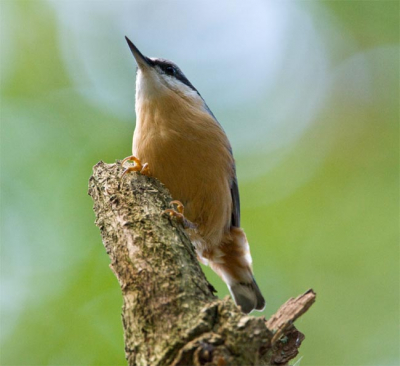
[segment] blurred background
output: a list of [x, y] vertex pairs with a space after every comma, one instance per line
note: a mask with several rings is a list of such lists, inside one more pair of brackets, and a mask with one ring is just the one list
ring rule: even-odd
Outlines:
[[[203, 96], [231, 139], [236, 159], [242, 206], [242, 223], [251, 244], [255, 274], [267, 302], [265, 312], [253, 315], [270, 317], [286, 300], [312, 288], [317, 292], [317, 303], [296, 325], [307, 336], [301, 348], [301, 365], [399, 365], [399, 130], [399, 1], [190, 1], [0, 1], [1, 90], [1, 365], [125, 365], [121, 312], [122, 301], [118, 284], [108, 266], [109, 260], [102, 245], [99, 230], [95, 227], [91, 201], [86, 186], [94, 164], [101, 160], [111, 163], [130, 154], [135, 119], [134, 106], [136, 65], [123, 36], [128, 35], [144, 54], [175, 60]], [[227, 288], [208, 268], [205, 272], [222, 297], [228, 294]]]

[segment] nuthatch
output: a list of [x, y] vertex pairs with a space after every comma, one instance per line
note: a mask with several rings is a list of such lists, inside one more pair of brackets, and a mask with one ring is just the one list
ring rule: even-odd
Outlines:
[[[178, 206], [178, 211], [166, 210], [171, 214], [181, 218], [193, 242], [200, 261], [209, 265], [226, 283], [236, 303], [246, 314], [255, 309], [263, 310], [265, 301], [253, 276], [251, 265], [252, 261], [246, 235], [240, 227], [240, 206], [238, 185], [231, 146], [223, 129], [199, 93], [182, 72], [179, 67], [170, 61], [158, 58], [149, 58], [143, 55], [131, 41], [125, 37], [138, 66], [136, 81], [136, 125], [133, 137], [132, 155], [125, 160], [135, 161], [135, 166], [126, 169], [124, 173], [138, 170], [145, 174], [150, 174], [158, 179], [167, 187]], [[142, 166], [141, 162], [147, 163]]]

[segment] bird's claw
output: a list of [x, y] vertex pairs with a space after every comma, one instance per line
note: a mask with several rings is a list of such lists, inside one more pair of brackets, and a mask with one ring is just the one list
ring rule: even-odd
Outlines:
[[183, 216], [184, 212], [184, 206], [180, 201], [176, 200], [172, 200], [170, 203], [170, 205], [174, 208], [175, 204], [176, 206], [176, 211]]
[[[173, 217], [177, 218], [177, 220], [183, 224], [184, 228], [189, 229], [193, 229], [197, 228], [197, 225], [185, 218], [184, 213], [184, 206], [181, 202], [177, 200], [174, 200], [170, 202], [170, 203], [173, 208], [171, 209], [166, 209], [163, 213], [163, 214], [167, 214], [171, 217]], [[176, 205], [176, 209], [175, 211], [174, 205]]]
[[123, 167], [123, 164], [127, 161], [133, 161], [135, 165], [125, 168], [121, 176], [121, 180], [127, 173], [134, 172], [139, 172], [144, 175], [150, 176], [150, 171], [148, 166], [148, 162], [142, 165], [141, 161], [136, 157], [134, 156], [129, 156], [122, 160], [121, 164]]

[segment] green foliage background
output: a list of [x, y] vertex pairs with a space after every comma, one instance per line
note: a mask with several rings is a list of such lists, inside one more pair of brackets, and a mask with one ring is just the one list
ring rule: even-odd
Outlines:
[[[237, 149], [236, 157], [242, 204], [242, 221], [252, 248], [255, 274], [268, 303], [263, 315], [268, 317], [286, 300], [312, 287], [318, 294], [317, 303], [296, 325], [307, 336], [301, 349], [301, 365], [395, 365], [399, 364], [399, 199], [398, 195], [399, 161], [399, 3], [395, 1], [329, 1], [296, 3], [307, 13], [318, 32], [326, 33], [326, 50], [331, 60], [330, 69], [335, 70], [360, 52], [368, 56], [368, 96], [353, 84], [358, 78], [337, 77], [330, 85], [328, 95], [316, 117], [296, 140], [284, 147], [285, 154], [258, 149], [249, 154]], [[108, 266], [109, 261], [102, 245], [98, 229], [93, 224], [92, 201], [87, 195], [87, 183], [93, 165], [100, 160], [111, 162], [129, 155], [134, 124], [134, 62], [126, 71], [132, 86], [129, 95], [123, 94], [115, 97], [131, 101], [130, 117], [118, 116], [91, 103], [78, 92], [63, 59], [58, 20], [52, 3], [37, 1], [7, 1], [1, 0], [1, 53], [2, 65], [12, 56], [12, 67], [1, 70], [1, 365], [125, 365], [120, 314], [121, 298], [118, 284]], [[211, 108], [216, 105], [218, 119], [234, 142], [241, 138], [229, 125], [236, 112], [217, 103], [219, 96], [211, 92], [204, 96]], [[341, 48], [340, 40], [334, 32], [327, 34], [326, 19], [333, 19], [341, 33], [353, 39], [352, 47]], [[204, 269], [221, 297], [228, 293], [226, 286], [208, 269]], [[285, 76], [280, 74], [282, 90], [273, 103], [286, 103]], [[129, 58], [121, 32], [117, 58]], [[163, 30], [152, 23], [149, 9], [149, 27], [156, 27], [155, 35], [162, 42]], [[192, 72], [189, 78], [196, 86], [200, 83], [200, 76]], [[166, 38], [172, 60], [175, 42]], [[279, 161], [268, 169], [262, 167], [279, 155]], [[362, 60], [354, 57], [356, 71], [363, 66]], [[248, 171], [262, 172], [251, 179], [247, 178]], [[102, 7], [105, 2], [95, 1], [93, 7]], [[256, 128], [246, 120], [246, 129]], [[226, 72], [213, 69], [214, 75]], [[107, 64], [110, 69], [118, 65]]]

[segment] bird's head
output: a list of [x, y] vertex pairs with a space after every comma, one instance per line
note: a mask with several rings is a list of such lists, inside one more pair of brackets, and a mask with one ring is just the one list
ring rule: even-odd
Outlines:
[[138, 66], [138, 70], [136, 84], [137, 98], [141, 99], [150, 100], [158, 99], [170, 95], [172, 91], [175, 94], [190, 102], [204, 102], [198, 92], [186, 77], [177, 65], [168, 60], [157, 58], [151, 58], [144, 56], [132, 42], [126, 37], [125, 37]]

